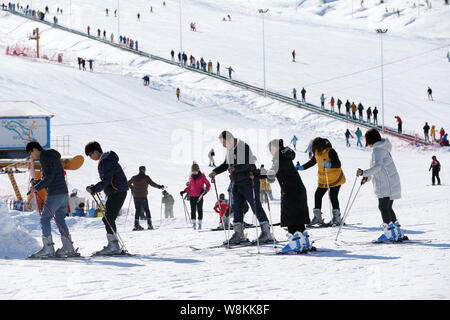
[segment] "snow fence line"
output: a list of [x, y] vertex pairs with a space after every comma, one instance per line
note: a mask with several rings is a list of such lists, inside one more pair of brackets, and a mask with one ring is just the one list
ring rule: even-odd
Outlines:
[[5, 9], [7, 12], [33, 21], [42, 23], [52, 27], [100, 42], [128, 52], [176, 66], [221, 80], [233, 85], [252, 92], [272, 98], [281, 102], [289, 104], [297, 107], [303, 109], [323, 115], [342, 121], [355, 124], [368, 129], [375, 128], [393, 136], [409, 142], [415, 146], [424, 145], [430, 145], [424, 139], [419, 138], [418, 134], [413, 135], [404, 133], [400, 134], [396, 129], [385, 127], [384, 129], [380, 126], [348, 118], [342, 114], [337, 114], [333, 112], [323, 109], [318, 106], [308, 103], [303, 103], [290, 97], [239, 81], [228, 79], [227, 77], [203, 71], [190, 66], [186, 66], [180, 63], [139, 50], [133, 49], [108, 40], [93, 36], [81, 31], [56, 24], [30, 16], [14, 10]]

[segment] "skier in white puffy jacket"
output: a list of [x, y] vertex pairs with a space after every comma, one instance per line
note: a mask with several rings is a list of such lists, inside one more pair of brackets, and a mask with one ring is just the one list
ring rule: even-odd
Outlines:
[[366, 146], [373, 148], [370, 168], [365, 170], [358, 169], [356, 175], [363, 177], [361, 184], [365, 184], [367, 181], [372, 180], [375, 193], [378, 198], [378, 207], [381, 212], [383, 223], [383, 233], [376, 242], [397, 241], [408, 240], [401, 229], [395, 213], [392, 208], [394, 200], [401, 198], [401, 189], [400, 178], [390, 152], [392, 148], [390, 141], [386, 138], [382, 139], [377, 129], [371, 129], [365, 133], [366, 142]]

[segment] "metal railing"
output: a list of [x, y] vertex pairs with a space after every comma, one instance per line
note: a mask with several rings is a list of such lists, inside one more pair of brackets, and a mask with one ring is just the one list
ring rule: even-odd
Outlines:
[[224, 81], [234, 86], [262, 95], [267, 96], [271, 98], [297, 107], [342, 121], [360, 126], [368, 129], [375, 128], [383, 131], [383, 132], [404, 140], [424, 145], [429, 145], [426, 141], [418, 136], [404, 133], [400, 134], [396, 129], [387, 127], [383, 130], [381, 126], [376, 125], [346, 117], [345, 115], [329, 111], [309, 103], [304, 103], [290, 97], [271, 91], [240, 81], [230, 79], [224, 76], [211, 73], [190, 66], [184, 65], [168, 59], [142, 51], [133, 49], [126, 46], [97, 37], [78, 30], [73, 29], [57, 24], [35, 18], [17, 11], [6, 9], [4, 10], [21, 17], [48, 25], [54, 28], [62, 30], [106, 44], [128, 52], [176, 66], [178, 66], [194, 72]]

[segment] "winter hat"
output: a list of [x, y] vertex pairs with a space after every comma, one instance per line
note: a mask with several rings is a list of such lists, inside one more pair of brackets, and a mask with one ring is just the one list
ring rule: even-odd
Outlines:
[[73, 194], [77, 194], [78, 192], [78, 191], [75, 187], [72, 191]]
[[191, 172], [197, 171], [198, 172], [200, 171], [199, 166], [199, 165], [194, 161], [191, 167]]
[[139, 169], [139, 171], [145, 171], [146, 169], [146, 167], [144, 166], [140, 166]]
[[220, 199], [225, 199], [225, 196], [222, 192], [219, 196]]

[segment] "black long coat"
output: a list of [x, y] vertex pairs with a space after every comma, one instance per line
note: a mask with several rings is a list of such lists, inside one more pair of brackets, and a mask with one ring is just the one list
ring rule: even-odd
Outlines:
[[[277, 156], [274, 159], [273, 167], [268, 173], [268, 178], [269, 182], [273, 182], [274, 178], [272, 174], [274, 173], [281, 187], [281, 226], [291, 226], [310, 223], [309, 212], [307, 201], [307, 193], [299, 174], [293, 163], [295, 156], [295, 152], [288, 147], [286, 147], [279, 151]], [[278, 171], [274, 172], [277, 168], [276, 162], [278, 162]], [[278, 161], [276, 160], [278, 156]]]

